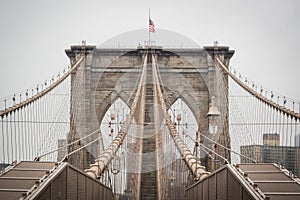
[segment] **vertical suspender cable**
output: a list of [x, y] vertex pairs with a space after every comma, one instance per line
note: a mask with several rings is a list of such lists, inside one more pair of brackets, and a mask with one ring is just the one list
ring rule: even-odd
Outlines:
[[18, 132], [22, 135], [20, 137], [22, 141], [22, 150], [21, 148], [22, 154], [22, 160], [26, 159], [25, 158], [25, 134], [24, 136], [25, 130], [25, 126], [24, 128], [25, 123], [26, 123], [24, 118], [23, 117], [23, 113], [25, 109], [23, 108], [20, 109], [21, 120], [21, 124], [22, 124], [21, 128], [22, 132]]
[[[259, 114], [259, 105], [258, 103], [260, 102], [256, 101], [255, 101], [254, 97], [251, 97], [251, 98], [254, 103], [254, 108], [255, 106], [254, 113], [255, 111], [254, 115], [253, 126], [252, 132], [251, 134], [255, 136], [257, 134], [256, 127], [258, 126], [259, 118], [258, 120]], [[251, 141], [254, 143], [256, 143], [256, 141]]]
[[257, 125], [257, 129], [255, 135], [256, 133], [256, 139], [259, 145], [262, 141], [260, 140], [260, 136], [263, 130], [262, 131], [263, 117], [263, 105], [262, 101], [258, 100], [259, 108], [259, 114], [260, 112], [259, 118], [259, 122], [258, 120], [259, 124]]
[[271, 108], [271, 117], [272, 115], [271, 124], [271, 131], [274, 135], [275, 133], [274, 129], [275, 119], [275, 109], [273, 108]]
[[262, 101], [263, 111], [263, 129], [262, 134], [265, 134], [266, 132], [267, 116], [268, 118], [267, 113], [267, 105], [263, 102]]
[[17, 153], [18, 155], [18, 150], [16, 149], [18, 149], [17, 145], [18, 147], [17, 140], [17, 134], [16, 136], [17, 132], [16, 117], [17, 114], [15, 114], [19, 111], [15, 111], [14, 113], [13, 111], [13, 121], [11, 123], [13, 124], [12, 129], [15, 131], [12, 131], [14, 137], [13, 141], [14, 145], [13, 143], [14, 147], [12, 148], [15, 148], [14, 152], [15, 154], [13, 160], [17, 160], [18, 156]]
[[282, 131], [283, 135], [283, 145], [286, 145], [286, 130], [287, 120], [287, 116], [284, 112], [284, 118], [282, 119], [284, 119], [283, 123], [283, 127]]
[[267, 128], [267, 132], [265, 133], [271, 133], [272, 134], [271, 130], [270, 132], [271, 128], [270, 130], [271, 124], [271, 107], [270, 106], [266, 104], [268, 111], [268, 115], [267, 126], [266, 124]]
[[40, 128], [41, 130], [40, 114], [41, 110], [40, 112], [40, 105], [42, 100], [40, 99], [38, 99], [36, 105], [36, 123], [37, 131], [36, 136], [37, 146], [37, 150], [35, 155], [33, 156], [35, 157], [41, 153], [40, 151], [41, 141], [41, 135]]
[[[286, 131], [287, 140], [286, 145], [287, 147], [289, 142], [290, 143], [289, 146], [291, 146], [291, 143], [292, 135], [287, 134], [289, 133], [289, 118], [291, 116], [287, 115]], [[291, 124], [293, 122], [291, 121], [290, 121]], [[288, 141], [289, 140], [291, 141]]]
[[18, 142], [18, 148], [17, 146], [18, 152], [18, 160], [21, 160], [22, 158], [21, 154], [22, 150], [21, 143], [22, 139], [22, 135], [20, 126], [21, 124], [20, 115], [21, 109], [20, 109], [16, 111], [17, 113], [17, 120], [13, 123], [17, 123], [18, 130], [16, 130], [16, 139]]
[[7, 138], [6, 136], [7, 142], [6, 141], [7, 147], [7, 154], [8, 160], [7, 161], [9, 164], [10, 160], [10, 156], [9, 153], [10, 155], [8, 148], [9, 150], [9, 138], [10, 138], [8, 134], [9, 134], [10, 130], [9, 132], [9, 115], [11, 114], [7, 114], [6, 117], [6, 126]]
[[42, 130], [40, 134], [42, 134], [41, 139], [41, 144], [42, 142], [41, 147], [42, 151], [47, 151], [47, 149], [43, 149], [43, 145], [46, 141], [47, 127], [49, 120], [47, 118], [46, 112], [45, 105], [50, 94], [49, 92], [47, 95], [46, 94], [42, 100], [41, 98], [41, 105], [40, 112], [42, 124], [40, 125], [42, 125], [42, 129], [40, 130]]
[[34, 121], [33, 119], [34, 123], [33, 121], [34, 129], [34, 137], [33, 137], [34, 151], [32, 157], [33, 158], [37, 155], [38, 147], [37, 149], [38, 143], [37, 136], [38, 132], [37, 134], [38, 130], [37, 125], [37, 102], [36, 100], [33, 104], [33, 109], [34, 107], [33, 113], [33, 117]]
[[28, 105], [24, 108], [28, 108], [27, 109], [26, 113], [24, 110], [25, 119], [26, 123], [25, 124], [25, 146], [26, 160], [30, 159], [29, 158], [29, 150], [30, 152], [29, 147], [29, 125], [30, 121], [29, 117], [30, 111], [30, 105]]
[[280, 131], [278, 130], [279, 122], [279, 118], [278, 120], [280, 113], [277, 109], [274, 109], [276, 114], [276, 119], [275, 120], [276, 124], [275, 125], [276, 133], [279, 134], [280, 134]]
[[34, 125], [33, 127], [34, 119], [34, 103], [35, 102], [31, 103], [30, 110], [31, 110], [30, 115], [30, 128], [29, 133], [30, 135], [29, 140], [30, 138], [29, 143], [30, 147], [29, 145], [31, 151], [30, 152], [29, 159], [31, 160], [34, 156], [34, 140], [33, 142], [34, 138], [33, 140], [34, 136], [34, 127], [33, 129]]
[[10, 143], [11, 147], [11, 156], [12, 158], [10, 162], [12, 162], [14, 159], [14, 155], [13, 140], [13, 129], [12, 125], [13, 127], [12, 122], [12, 115], [10, 112], [9, 116], [10, 114], [10, 122], [9, 120], [10, 128], [10, 134], [11, 132], [10, 136], [10, 140], [11, 144]]
[[3, 163], [6, 163], [5, 153], [6, 155], [5, 148], [5, 144], [4, 139], [5, 141], [4, 129], [3, 118], [5, 117], [1, 116], [1, 126], [2, 136], [3, 134], [2, 140], [3, 154]]

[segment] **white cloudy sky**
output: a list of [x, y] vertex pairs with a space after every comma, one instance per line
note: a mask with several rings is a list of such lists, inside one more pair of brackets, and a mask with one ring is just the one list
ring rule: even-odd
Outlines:
[[49, 1], [37, 0], [0, 0], [0, 98], [43, 82], [48, 79], [68, 65], [68, 59], [63, 50], [72, 45], [77, 44], [84, 39], [90, 44], [98, 45], [115, 35], [124, 32], [148, 27], [148, 9], [151, 8], [151, 14], [157, 28], [173, 30], [185, 35], [192, 39], [201, 46], [213, 44], [213, 40], [218, 40], [220, 44], [227, 45], [236, 51], [231, 64], [250, 79], [270, 89], [298, 100], [300, 100], [300, 66], [298, 58], [300, 54], [300, 1], [296, 0], [218, 0], [188, 0], [184, 1], [170, 0], [128, 0], [124, 1], [110, 0], [87, 1], [63, 0], [53, 0]]

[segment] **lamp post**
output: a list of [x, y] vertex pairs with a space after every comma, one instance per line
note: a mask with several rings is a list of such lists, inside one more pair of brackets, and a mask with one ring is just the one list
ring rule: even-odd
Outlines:
[[209, 109], [209, 111], [206, 116], [208, 117], [209, 121], [209, 133], [213, 135], [214, 137], [216, 133], [217, 135], [217, 130], [218, 128], [216, 120], [217, 117], [220, 116], [220, 113], [216, 105], [215, 104], [215, 98], [214, 95], [211, 99], [211, 103]]
[[[209, 109], [209, 110], [206, 116], [208, 117], [209, 121], [209, 133], [212, 137], [213, 140], [215, 140], [215, 135], [216, 135], [218, 131], [218, 127], [216, 119], [219, 115], [220, 117], [220, 113], [216, 105], [215, 104], [215, 98], [213, 95], [211, 99], [211, 103]], [[216, 170], [216, 157], [215, 155], [216, 147], [213, 143], [211, 147], [213, 151], [212, 152], [214, 160], [211, 165], [212, 167], [212, 171]]]
[[[180, 132], [180, 122], [181, 122], [181, 114], [179, 113], [177, 114], [176, 119], [177, 120], [177, 131], [178, 133]], [[185, 137], [183, 136], [183, 137]], [[184, 139], [184, 138], [183, 139]]]
[[172, 170], [171, 174], [169, 178], [170, 188], [170, 197], [171, 199], [175, 199], [175, 193], [174, 195], [175, 191], [175, 188], [176, 190], [175, 185], [175, 175], [173, 169]]

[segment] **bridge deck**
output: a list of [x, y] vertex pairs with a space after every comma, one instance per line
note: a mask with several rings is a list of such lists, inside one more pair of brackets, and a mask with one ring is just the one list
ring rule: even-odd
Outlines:
[[0, 177], [0, 199], [20, 199], [21, 197], [25, 197], [35, 189], [39, 183], [47, 177], [49, 173], [57, 167], [57, 163], [51, 162], [31, 162], [23, 161], [10, 168], [3, 173]]
[[112, 199], [112, 190], [103, 185], [98, 181], [90, 177], [68, 163], [46, 162], [41, 162], [23, 161], [7, 169], [4, 173], [0, 175], [0, 200], [31, 199]]
[[300, 193], [300, 181], [291, 177], [288, 173], [281, 169], [276, 164], [239, 164], [235, 166], [230, 164], [228, 164], [216, 171], [212, 174], [204, 179], [198, 182], [186, 190], [186, 196], [188, 200], [199, 199], [199, 198], [204, 200], [209, 199], [266, 199], [277, 200], [281, 199], [290, 200], [299, 199]]

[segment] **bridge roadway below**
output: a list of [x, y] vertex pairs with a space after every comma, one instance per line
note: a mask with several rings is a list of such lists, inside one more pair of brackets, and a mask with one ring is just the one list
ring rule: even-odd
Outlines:
[[147, 64], [146, 92], [145, 113], [144, 128], [143, 145], [142, 156], [141, 189], [141, 199], [148, 200], [153, 200], [157, 199], [157, 188], [157, 164], [156, 159], [157, 161], [156, 154], [156, 138], [154, 120], [154, 106], [153, 108], [154, 103], [153, 84], [152, 69], [151, 64]]

